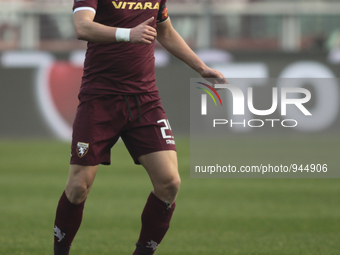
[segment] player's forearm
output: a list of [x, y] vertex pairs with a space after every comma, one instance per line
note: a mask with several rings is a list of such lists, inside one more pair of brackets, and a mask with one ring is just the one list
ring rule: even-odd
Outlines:
[[75, 27], [77, 38], [77, 39], [82, 40], [84, 40], [90, 42], [98, 42], [103, 43], [116, 42], [116, 36], [115, 36], [117, 28], [113, 27], [106, 26], [95, 22], [89, 21], [84, 21], [76, 23]]
[[184, 62], [196, 71], [201, 74], [207, 67], [191, 49], [183, 39], [177, 32], [176, 30], [172, 29], [170, 29], [170, 30], [163, 34], [158, 34], [157, 39], [163, 47], [176, 57], [183, 61]]
[[90, 42], [108, 43], [123, 42], [128, 42], [136, 44], [142, 43], [143, 44], [150, 44], [154, 41], [157, 34], [156, 29], [148, 25], [155, 19], [152, 17], [135, 27], [131, 28], [119, 28], [103, 25], [93, 21], [90, 17], [79, 17], [76, 12], [75, 16], [75, 21], [74, 21], [76, 33], [78, 39], [83, 40]]

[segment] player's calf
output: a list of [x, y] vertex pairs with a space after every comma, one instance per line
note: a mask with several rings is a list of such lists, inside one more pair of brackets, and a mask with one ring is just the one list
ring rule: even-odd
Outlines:
[[140, 157], [139, 160], [147, 171], [151, 179], [154, 189], [154, 190], [149, 196], [141, 216], [142, 227], [138, 241], [133, 255], [149, 255], [153, 254], [165, 235], [169, 227], [172, 215], [176, 206], [175, 201], [180, 185], [180, 177], [178, 172], [176, 151], [158, 151], [160, 152], [153, 153]]
[[71, 165], [69, 176], [65, 191], [60, 198], [57, 208], [54, 229], [54, 255], [68, 255], [70, 248], [72, 242], [80, 226], [82, 219], [84, 206], [86, 198], [92, 186], [97, 169], [97, 166], [93, 166], [87, 167], [88, 166]]
[[170, 225], [170, 221], [176, 205], [175, 202], [171, 205], [165, 202], [160, 199], [153, 193], [151, 193], [148, 198], [147, 202], [142, 213], [141, 222], [142, 220], [142, 227], [138, 241], [136, 244], [136, 248], [133, 255], [152, 255], [155, 251], [165, 235]]

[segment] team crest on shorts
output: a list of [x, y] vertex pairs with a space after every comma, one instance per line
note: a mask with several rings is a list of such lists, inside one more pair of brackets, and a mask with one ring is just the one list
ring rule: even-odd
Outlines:
[[77, 145], [77, 153], [80, 158], [84, 157], [87, 153], [89, 149], [89, 143], [78, 142]]

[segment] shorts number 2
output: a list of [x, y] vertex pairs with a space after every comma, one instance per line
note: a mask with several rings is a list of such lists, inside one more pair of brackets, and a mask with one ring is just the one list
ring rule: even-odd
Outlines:
[[169, 135], [166, 134], [166, 130], [171, 130], [170, 124], [168, 120], [166, 119], [162, 119], [156, 122], [159, 123], [164, 123], [165, 126], [160, 128], [162, 135], [163, 138], [165, 139], [174, 138], [173, 136]]

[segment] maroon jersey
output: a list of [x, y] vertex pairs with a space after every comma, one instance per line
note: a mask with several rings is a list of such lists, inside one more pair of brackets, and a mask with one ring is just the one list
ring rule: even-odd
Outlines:
[[[84, 74], [82, 80], [81, 93], [92, 94], [138, 94], [158, 91], [156, 84], [154, 58], [154, 40], [150, 45], [144, 44], [132, 44], [128, 42], [110, 43], [97, 43], [89, 42], [84, 65]], [[164, 22], [168, 17], [166, 6], [166, 0], [75, 0], [73, 10], [75, 12], [83, 10], [92, 10], [95, 14], [94, 21], [108, 26], [124, 28], [132, 28], [152, 17], [156, 18], [149, 25], [156, 28], [156, 22]]]

